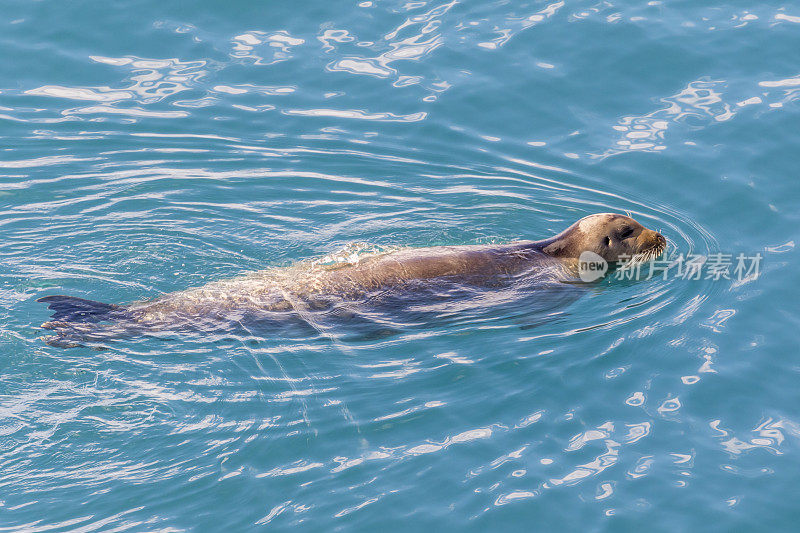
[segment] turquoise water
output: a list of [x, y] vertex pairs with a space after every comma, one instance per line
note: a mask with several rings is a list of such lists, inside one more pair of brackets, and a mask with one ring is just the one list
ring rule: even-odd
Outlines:
[[[253, 529], [328, 531], [487, 531], [794, 530], [799, 519], [800, 415], [798, 332], [800, 191], [796, 177], [800, 135], [800, 7], [772, 2], [355, 2], [101, 3], [5, 2], [0, 35], [0, 531], [239, 531]], [[106, 351], [53, 349], [39, 340], [48, 312], [36, 299], [57, 292], [108, 302], [128, 302], [338, 251], [355, 241], [383, 247], [469, 244], [543, 238], [598, 210], [626, 212], [669, 238], [669, 254], [762, 253], [760, 277], [743, 280], [603, 280], [529, 316], [513, 313], [484, 293], [485, 302], [383, 337], [354, 337], [336, 329], [257, 336], [193, 335], [119, 341]]]

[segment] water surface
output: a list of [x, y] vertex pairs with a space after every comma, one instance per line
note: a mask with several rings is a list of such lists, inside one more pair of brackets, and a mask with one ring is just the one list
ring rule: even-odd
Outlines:
[[[7, 531], [290, 529], [363, 531], [452, 530], [792, 530], [800, 516], [796, 503], [800, 450], [797, 250], [800, 198], [796, 177], [800, 111], [800, 11], [790, 4], [733, 2], [505, 2], [199, 3], [135, 2], [121, 5], [8, 2], [0, 26], [0, 524]], [[256, 270], [334, 254], [356, 242], [378, 247], [476, 244], [543, 238], [598, 210], [627, 212], [670, 239], [669, 254], [762, 253], [761, 276], [746, 281], [658, 279], [636, 282], [605, 279], [526, 321], [485, 293], [487, 314], [473, 321], [476, 307], [384, 336], [347, 336], [332, 328], [267, 335], [192, 335], [122, 341], [106, 351], [52, 349], [38, 339], [47, 311], [34, 299], [58, 292], [112, 303], [139, 300]]]

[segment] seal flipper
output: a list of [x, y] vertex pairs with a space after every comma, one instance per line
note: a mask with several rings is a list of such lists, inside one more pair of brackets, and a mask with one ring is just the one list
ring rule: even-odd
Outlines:
[[84, 345], [74, 341], [68, 339], [62, 336], [58, 335], [53, 335], [49, 336], [44, 336], [40, 338], [45, 341], [45, 343], [51, 346], [64, 349], [68, 348], [83, 347]]
[[52, 321], [43, 323], [42, 327], [53, 331], [55, 335], [41, 337], [48, 345], [61, 348], [88, 347], [97, 350], [105, 350], [106, 346], [94, 344], [98, 342], [109, 341], [125, 332], [124, 328], [112, 324], [106, 325], [91, 323], [63, 322]]
[[50, 320], [55, 321], [79, 323], [94, 323], [127, 317], [127, 313], [125, 307], [64, 295], [55, 295], [41, 298], [36, 301], [46, 303], [54, 312]]

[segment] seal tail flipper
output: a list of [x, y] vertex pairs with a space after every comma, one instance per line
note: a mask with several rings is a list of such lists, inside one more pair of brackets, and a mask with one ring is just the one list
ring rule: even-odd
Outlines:
[[106, 325], [102, 324], [50, 321], [42, 324], [42, 328], [53, 331], [55, 335], [41, 337], [48, 345], [60, 348], [89, 347], [96, 350], [106, 349], [106, 347], [96, 343], [111, 341], [125, 333], [125, 328], [114, 324]]
[[57, 295], [40, 298], [37, 302], [47, 303], [49, 308], [55, 312], [51, 317], [52, 321], [80, 323], [94, 323], [122, 318], [126, 315], [126, 309], [120, 306], [69, 296]]

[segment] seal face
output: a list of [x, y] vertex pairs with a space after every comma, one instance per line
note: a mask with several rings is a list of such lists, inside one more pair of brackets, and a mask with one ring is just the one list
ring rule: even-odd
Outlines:
[[55, 314], [41, 326], [57, 334], [46, 339], [49, 344], [64, 347], [80, 346], [85, 341], [98, 341], [134, 335], [148, 335], [158, 331], [211, 330], [236, 324], [245, 316], [272, 316], [294, 312], [301, 317], [317, 310], [335, 307], [342, 302], [365, 302], [374, 292], [396, 287], [406, 287], [411, 291], [435, 280], [452, 281], [464, 286], [494, 287], [504, 283], [516, 283], [523, 278], [529, 280], [550, 272], [561, 282], [582, 261], [600, 268], [588, 269], [591, 279], [581, 276], [584, 281], [592, 281], [605, 274], [606, 263], [616, 262], [623, 258], [641, 262], [656, 257], [666, 248], [666, 238], [627, 216], [613, 213], [601, 213], [584, 217], [556, 236], [544, 240], [518, 242], [502, 245], [446, 246], [399, 250], [372, 255], [336, 268], [328, 268], [312, 263], [301, 263], [295, 267], [265, 270], [230, 280], [213, 282], [204, 286], [168, 294], [154, 300], [138, 302], [122, 306], [91, 301], [69, 296], [49, 296], [38, 300], [48, 304]]
[[540, 242], [544, 253], [560, 259], [577, 259], [585, 252], [593, 252], [608, 262], [616, 262], [623, 258], [639, 261], [646, 261], [657, 257], [666, 249], [666, 239], [658, 232], [646, 228], [632, 218], [624, 215], [612, 213], [601, 213], [584, 217], [555, 237]]

